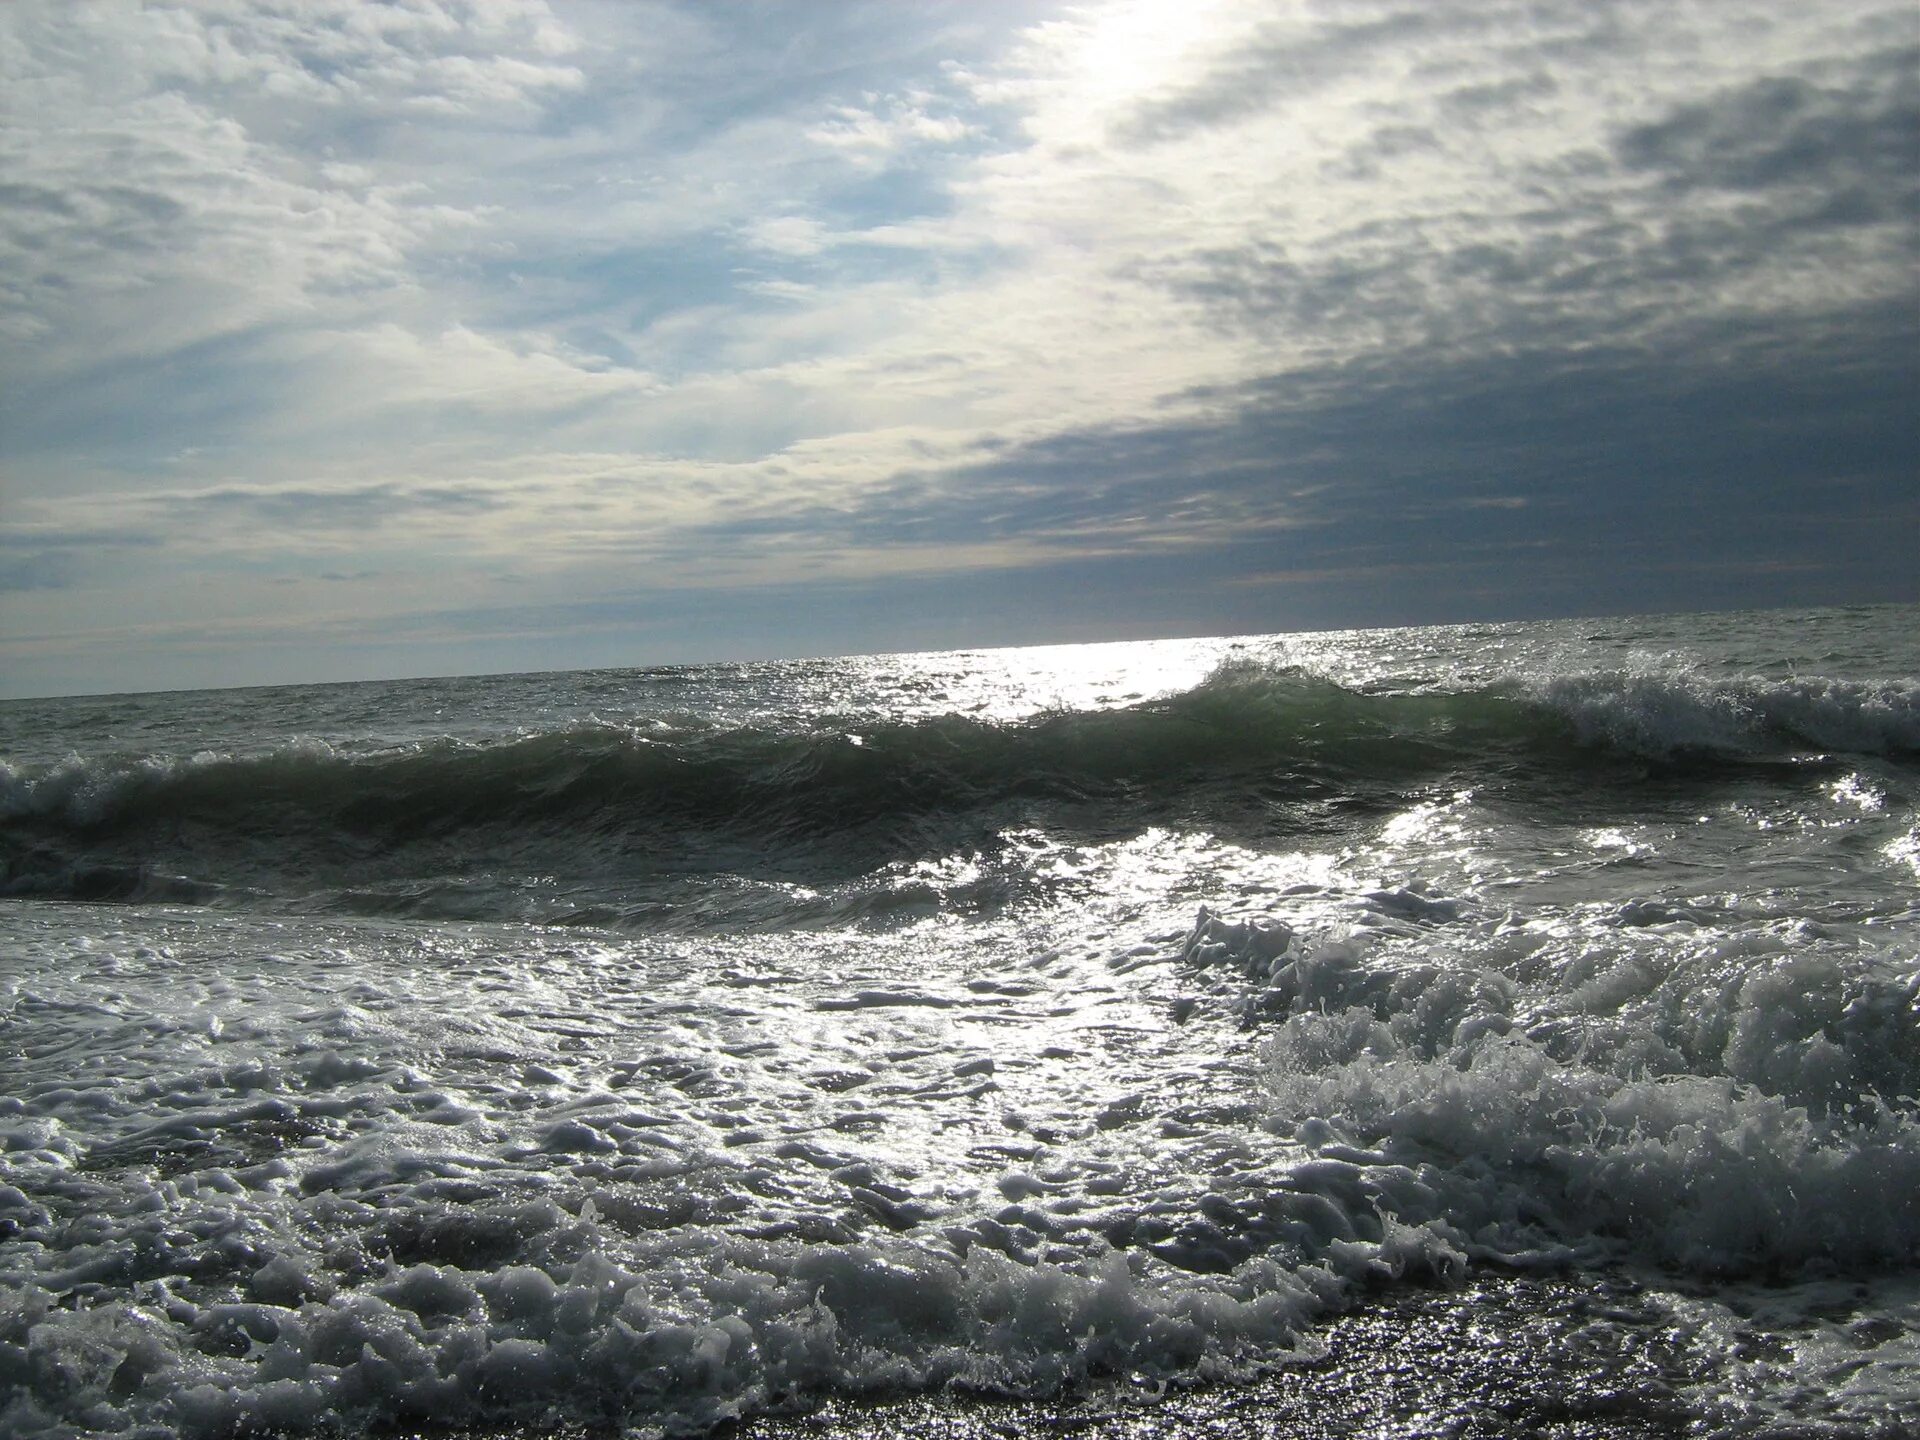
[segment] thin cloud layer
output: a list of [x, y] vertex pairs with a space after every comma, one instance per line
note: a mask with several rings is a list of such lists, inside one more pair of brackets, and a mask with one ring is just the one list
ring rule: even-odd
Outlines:
[[1920, 376], [1920, 24], [1907, 4], [1790, 5], [1265, 3], [732, 6], [238, 0], [176, 9], [22, 2], [0, 9], [0, 647], [14, 692], [141, 686], [1667, 607], [1911, 598]]

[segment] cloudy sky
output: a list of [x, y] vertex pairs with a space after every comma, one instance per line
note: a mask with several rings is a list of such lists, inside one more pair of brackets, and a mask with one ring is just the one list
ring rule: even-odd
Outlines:
[[1920, 592], [1920, 14], [1911, 0], [1178, 0], [789, 3], [259, 0], [174, 6], [17, 0], [0, 8], [0, 692], [48, 693], [1586, 613], [1914, 599]]

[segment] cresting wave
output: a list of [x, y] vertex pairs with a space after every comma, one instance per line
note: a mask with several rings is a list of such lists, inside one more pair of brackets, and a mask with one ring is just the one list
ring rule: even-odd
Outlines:
[[1564, 719], [1580, 742], [1656, 759], [1695, 754], [1736, 757], [1816, 751], [1912, 758], [1920, 749], [1920, 686], [1876, 685], [1822, 679], [1706, 683], [1667, 677], [1610, 672], [1552, 678], [1526, 691], [1548, 711]]
[[0, 893], [201, 901], [287, 894], [293, 881], [349, 893], [370, 873], [423, 877], [492, 870], [572, 881], [800, 864], [831, 883], [896, 862], [984, 847], [1008, 827], [1039, 825], [1060, 833], [1105, 834], [1120, 826], [1188, 821], [1265, 838], [1316, 828], [1320, 804], [1388, 803], [1411, 788], [1497, 766], [1510, 783], [1603, 788], [1620, 765], [1773, 763], [1812, 752], [1849, 752], [1903, 759], [1920, 753], [1920, 689], [1820, 681], [1717, 683], [1619, 672], [1493, 683], [1479, 690], [1366, 693], [1292, 668], [1230, 664], [1188, 692], [1123, 709], [1058, 712], [1006, 723], [955, 715], [909, 722], [845, 718], [801, 728], [583, 724], [485, 741], [445, 738], [358, 754], [313, 739], [259, 753], [94, 757], [35, 767], [0, 763]]

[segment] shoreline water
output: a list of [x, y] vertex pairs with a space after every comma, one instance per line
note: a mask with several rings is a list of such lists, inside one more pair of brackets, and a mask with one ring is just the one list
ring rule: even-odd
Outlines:
[[[1693, 1417], [1672, 1383], [1675, 1355], [1640, 1287], [1623, 1280], [1570, 1282], [1487, 1275], [1456, 1291], [1408, 1291], [1370, 1296], [1306, 1337], [1322, 1352], [1248, 1381], [1178, 1387], [1150, 1400], [1122, 1390], [1060, 1401], [921, 1396], [831, 1405], [811, 1416], [754, 1419], [721, 1432], [731, 1440], [928, 1440], [948, 1436], [1007, 1437], [1041, 1435], [1086, 1440], [1332, 1440], [1336, 1437], [1443, 1435], [1459, 1440], [1552, 1436], [1590, 1440], [1682, 1440]], [[1546, 1329], [1559, 1339], [1598, 1316], [1608, 1321], [1606, 1352], [1585, 1356], [1585, 1369], [1568, 1366], [1564, 1344], [1542, 1345]]]
[[[1861, 1319], [1850, 1306], [1870, 1306], [1869, 1287], [1841, 1280], [1815, 1288], [1686, 1286], [1686, 1296], [1671, 1289], [1676, 1277], [1614, 1270], [1544, 1275], [1482, 1270], [1457, 1288], [1381, 1287], [1302, 1336], [1299, 1359], [1277, 1361], [1258, 1377], [1151, 1388], [1116, 1381], [1061, 1396], [1022, 1398], [966, 1392], [848, 1394], [823, 1397], [797, 1413], [761, 1412], [699, 1432], [718, 1440], [1010, 1440], [1031, 1435], [1076, 1440], [1312, 1440], [1685, 1440], [1689, 1437], [1792, 1437], [1796, 1440], [1905, 1440], [1911, 1420], [1890, 1408], [1879, 1418], [1834, 1414], [1816, 1393], [1765, 1372], [1769, 1360], [1784, 1367], [1787, 1346], [1754, 1311], [1794, 1290], [1786, 1334], [1825, 1328], [1856, 1348], [1863, 1366], [1894, 1332], [1884, 1319]], [[640, 1432], [572, 1420], [439, 1429], [404, 1426], [378, 1432], [376, 1440], [617, 1440]], [[1724, 1301], [1724, 1329], [1683, 1318], [1674, 1302], [1711, 1302]], [[1910, 1347], [1882, 1362], [1920, 1375], [1920, 1353]]]

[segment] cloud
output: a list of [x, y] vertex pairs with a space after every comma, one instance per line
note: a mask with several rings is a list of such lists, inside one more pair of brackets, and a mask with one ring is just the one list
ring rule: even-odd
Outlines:
[[124, 559], [128, 551], [155, 548], [159, 543], [150, 532], [133, 526], [85, 524], [67, 527], [41, 519], [17, 522], [0, 530], [0, 591], [62, 591], [77, 586], [114, 559]]
[[1437, 34], [1451, 39], [1463, 29], [1480, 33], [1492, 28], [1492, 17], [1484, 14], [1463, 20], [1422, 8], [1357, 4], [1336, 12], [1303, 8], [1256, 20], [1244, 30], [1226, 32], [1227, 43], [1202, 58], [1194, 70], [1143, 96], [1131, 96], [1109, 125], [1108, 136], [1120, 145], [1154, 145], [1209, 131], [1321, 97], [1371, 67], [1382, 55], [1392, 62]]
[[752, 248], [780, 255], [806, 257], [820, 254], [830, 243], [827, 228], [819, 221], [808, 216], [780, 215], [756, 219], [743, 228], [744, 240]]
[[[0, 447], [12, 584], [0, 634], [110, 634], [129, 619], [217, 637], [226, 621], [402, 626], [416, 613], [487, 609], [510, 571], [524, 616], [559, 616], [588, 593], [703, 594], [701, 616], [770, 624], [750, 596], [811, 584], [952, 602], [971, 584], [1103, 587], [1112, 626], [1204, 625], [1210, 581], [1221, 626], [1283, 589], [1300, 615], [1389, 614], [1363, 588], [1472, 609], [1509, 581], [1515, 611], [1576, 608], [1611, 582], [1566, 560], [1590, 537], [1635, 553], [1647, 594], [1678, 598], [1688, 546], [1705, 576], [1833, 575], [1832, 557], [1864, 544], [1889, 592], [1914, 583], [1867, 518], [1897, 508], [1916, 447], [1909, 401], [1920, 292], [1920, 70], [1908, 6], [1876, 0], [1714, 7], [1503, 0], [1472, 6], [1145, 0], [773, 7], [283, 0], [140, 9], [23, 2], [0, 9]], [[122, 529], [143, 545], [47, 540]]]
[[[0, 356], [10, 374], [48, 389], [86, 383], [106, 367], [127, 363], [168, 364], [199, 346], [319, 325], [339, 331], [363, 322], [376, 337], [395, 324], [446, 333], [422, 274], [441, 257], [475, 243], [489, 222], [472, 169], [488, 140], [537, 127], [548, 103], [579, 88], [584, 76], [563, 59], [574, 45], [542, 3], [422, 3], [406, 5], [221, 3], [189, 8], [74, 7], [28, 3], [6, 8], [0, 75], [13, 103], [0, 148], [14, 203], [0, 207], [0, 273], [5, 287]], [[394, 162], [422, 134], [443, 153]]]
[[474, 487], [426, 486], [403, 488], [392, 483], [332, 489], [305, 487], [228, 487], [152, 498], [148, 503], [182, 518], [190, 525], [231, 524], [261, 525], [271, 529], [347, 527], [360, 528], [390, 523], [407, 514], [466, 516], [487, 513], [503, 504], [499, 497]]
[[821, 146], [852, 155], [863, 165], [888, 164], [901, 150], [922, 145], [951, 146], [982, 134], [981, 128], [950, 113], [940, 113], [939, 100], [924, 92], [902, 96], [863, 96], [864, 104], [831, 106], [827, 117], [807, 130], [807, 137]]
[[1902, 45], [1839, 64], [1817, 66], [1813, 76], [1767, 76], [1724, 88], [1707, 97], [1681, 104], [1657, 120], [1632, 126], [1619, 136], [1614, 149], [1626, 165], [1657, 173], [1675, 192], [1707, 189], [1756, 192], [1786, 188], [1807, 188], [1830, 193], [1864, 187], [1886, 205], [1880, 214], [1911, 218], [1911, 203], [1920, 189], [1920, 46]]
[[0, 591], [56, 590], [65, 588], [73, 583], [74, 564], [72, 554], [62, 551], [29, 551], [22, 553], [0, 553]]
[[[1176, 162], [1202, 176], [1230, 136], [1236, 158], [1222, 183], [1239, 188], [1243, 204], [1208, 233], [1144, 237], [1136, 247], [1138, 274], [1202, 304], [1215, 324], [1309, 356], [1369, 356], [1412, 347], [1477, 350], [1624, 343], [1667, 346], [1677, 332], [1713, 316], [1851, 308], [1873, 294], [1888, 302], [1913, 292], [1915, 71], [1907, 45], [1882, 41], [1872, 25], [1816, 27], [1775, 16], [1771, 33], [1743, 31], [1726, 19], [1635, 11], [1644, 28], [1630, 51], [1613, 10], [1541, 6], [1464, 12], [1349, 9], [1319, 27], [1304, 13], [1251, 26], [1183, 87], [1147, 97], [1115, 122], [1116, 134], [1143, 150], [1101, 160], [1146, 172]], [[1788, 46], [1806, 52], [1805, 78], [1769, 75], [1703, 88], [1700, 78], [1775, 63]]]

